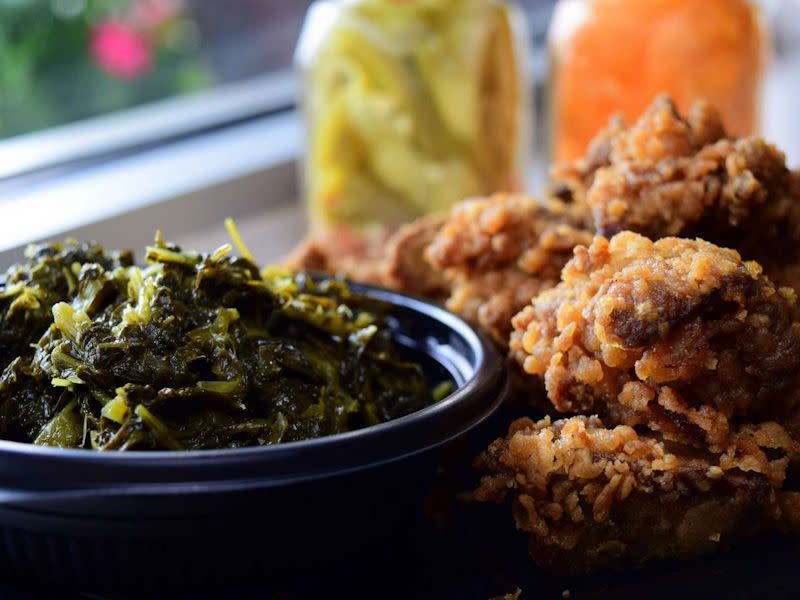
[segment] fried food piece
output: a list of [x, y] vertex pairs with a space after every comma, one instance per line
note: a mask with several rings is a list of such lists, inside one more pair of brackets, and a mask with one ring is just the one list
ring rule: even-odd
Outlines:
[[332, 235], [310, 235], [284, 260], [284, 264], [294, 270], [319, 272], [342, 275], [354, 281], [388, 287], [406, 293], [422, 296], [435, 301], [443, 301], [450, 289], [450, 282], [442, 271], [429, 265], [423, 253], [445, 221], [442, 217], [432, 215], [421, 218], [401, 227], [392, 234], [366, 236], [354, 243], [343, 245]]
[[453, 207], [449, 218], [428, 248], [426, 257], [434, 266], [464, 276], [499, 270], [515, 266], [523, 272], [541, 277], [557, 279], [562, 267], [572, 255], [572, 250], [578, 243], [587, 243], [591, 238], [590, 234], [582, 229], [582, 221], [578, 212], [567, 204], [556, 200], [543, 204], [528, 196], [509, 194], [496, 194], [490, 197], [467, 200]]
[[324, 246], [320, 240], [312, 237], [305, 237], [282, 261], [283, 265], [295, 271], [309, 271], [330, 272], [334, 261], [330, 255], [329, 251]]
[[[793, 443], [777, 423], [767, 423], [742, 429], [727, 454], [715, 456], [683, 446], [666, 444], [660, 437], [639, 435], [628, 425], [606, 428], [598, 417], [577, 416], [553, 422], [548, 417], [536, 423], [526, 417], [513, 422], [506, 438], [497, 440], [476, 460], [476, 466], [486, 473], [475, 496], [478, 501], [502, 501], [511, 496], [513, 515], [518, 529], [531, 533], [529, 548], [533, 558], [543, 566], [554, 571], [581, 573], [663, 558], [685, 558], [710, 552], [735, 538], [779, 525], [782, 512], [776, 491], [782, 483]], [[783, 503], [791, 506], [792, 498]]]
[[386, 247], [382, 279], [385, 285], [393, 289], [426, 297], [432, 299], [441, 299], [449, 293], [451, 284], [440, 269], [435, 268], [425, 259], [425, 250], [434, 239], [446, 220], [442, 216], [430, 215], [416, 220], [399, 228], [390, 238]]
[[708, 145], [726, 138], [725, 130], [718, 111], [710, 104], [704, 101], [696, 102], [683, 118], [668, 95], [660, 95], [632, 127], [627, 127], [620, 116], [612, 117], [607, 128], [599, 133], [590, 144], [585, 157], [575, 162], [557, 164], [551, 170], [551, 176], [554, 182], [567, 188], [570, 198], [577, 202], [586, 202], [597, 173], [602, 169], [618, 166], [626, 166], [632, 163], [655, 165], [663, 161], [689, 157]]
[[582, 228], [584, 212], [557, 200], [542, 204], [530, 197], [510, 194], [497, 194], [491, 197], [468, 200], [454, 207], [449, 217], [427, 216], [401, 227], [387, 239], [366, 239], [355, 248], [340, 249], [330, 237], [310, 237], [290, 256], [286, 264], [296, 270], [310, 270], [342, 274], [353, 280], [377, 284], [446, 304], [449, 309], [486, 328], [500, 345], [507, 346], [511, 328], [511, 318], [538, 293], [556, 284], [562, 267], [569, 259], [576, 244], [590, 244], [592, 234]]
[[796, 319], [796, 295], [790, 288], [778, 288], [763, 275], [757, 262], [743, 262], [737, 252], [699, 240], [667, 238], [654, 242], [633, 232], [622, 232], [610, 240], [597, 236], [589, 248], [579, 246], [563, 271], [561, 284], [544, 292], [515, 317], [510, 350], [528, 374], [543, 376], [551, 403], [561, 412], [601, 412], [614, 424], [641, 425], [662, 433], [666, 439], [719, 451], [727, 446], [736, 424], [786, 418], [800, 405], [800, 324]]
[[561, 269], [570, 257], [574, 246], [591, 241], [591, 234], [582, 229], [579, 213], [558, 200], [544, 205], [525, 195], [497, 194], [491, 197], [468, 200], [456, 206], [427, 249], [426, 256], [431, 265], [443, 271], [452, 283], [452, 291], [447, 302], [447, 308], [485, 327], [502, 346], [507, 345], [511, 327], [511, 317], [540, 292], [555, 285]]
[[737, 249], [745, 258], [759, 260], [770, 275], [782, 284], [793, 284], [797, 279], [791, 271], [785, 273], [782, 265], [800, 263], [800, 175], [786, 168], [784, 153], [761, 139], [755, 137], [736, 139], [727, 137], [718, 112], [706, 102], [694, 104], [686, 117], [680, 115], [670, 99], [663, 95], [655, 101], [633, 126], [626, 128], [618, 118], [591, 144], [586, 158], [574, 164], [557, 167], [552, 174], [558, 179], [557, 192], [587, 206], [598, 234], [609, 236], [624, 230], [635, 231], [653, 239], [670, 236], [698, 237], [719, 245]]
[[596, 135], [588, 147], [585, 157], [573, 162], [556, 163], [550, 170], [551, 182], [550, 195], [568, 203], [585, 206], [588, 191], [593, 181], [595, 173], [598, 169], [609, 166], [613, 140], [620, 134], [625, 131], [625, 125], [621, 116], [614, 116], [610, 120], [607, 128]]
[[448, 309], [460, 315], [464, 318], [485, 328], [501, 346], [507, 346], [512, 329], [511, 323], [513, 316], [542, 291], [556, 285], [558, 280], [532, 276], [518, 269], [509, 268], [501, 270], [483, 273], [457, 280], [445, 304]]
[[366, 239], [356, 247], [343, 249], [331, 240], [331, 236], [320, 236], [310, 235], [305, 239], [282, 261], [283, 265], [295, 271], [307, 271], [340, 275], [357, 282], [379, 285], [384, 285], [384, 260], [383, 249], [386, 242], [386, 238]]

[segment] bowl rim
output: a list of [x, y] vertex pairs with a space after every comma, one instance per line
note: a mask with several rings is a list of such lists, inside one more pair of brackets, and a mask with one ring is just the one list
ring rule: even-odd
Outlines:
[[[456, 390], [440, 401], [402, 417], [378, 424], [350, 431], [315, 438], [268, 445], [237, 448], [186, 450], [134, 450], [122, 452], [104, 452], [87, 449], [38, 446], [29, 443], [0, 440], [0, 457], [10, 457], [54, 460], [63, 464], [78, 461], [86, 466], [143, 467], [163, 467], [164, 469], [217, 464], [222, 465], [248, 459], [272, 457], [277, 460], [280, 456], [302, 452], [321, 451], [364, 439], [378, 437], [404, 429], [418, 422], [443, 416], [469, 399], [495, 388], [499, 397], [506, 375], [501, 356], [494, 342], [483, 332], [477, 329], [460, 317], [442, 307], [421, 298], [371, 285], [347, 281], [348, 287], [357, 293], [404, 308], [439, 322], [461, 338], [475, 355], [474, 361], [470, 361], [471, 375]], [[442, 443], [462, 433], [487, 417], [496, 409], [502, 398], [498, 398], [481, 408], [479, 417], [472, 423], [453, 425], [458, 431], [442, 432]], [[425, 451], [425, 446], [416, 451]]]

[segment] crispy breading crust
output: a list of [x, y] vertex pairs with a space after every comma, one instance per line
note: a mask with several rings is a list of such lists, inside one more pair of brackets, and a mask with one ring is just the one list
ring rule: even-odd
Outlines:
[[337, 251], [331, 243], [325, 237], [316, 237], [312, 235], [303, 240], [281, 263], [293, 270], [326, 273], [343, 276], [353, 281], [378, 285], [384, 285], [384, 257], [380, 250], [385, 242], [365, 244], [365, 248], [359, 248], [358, 252], [346, 253]]
[[677, 110], [669, 96], [661, 95], [655, 99], [632, 127], [627, 127], [620, 116], [614, 116], [610, 119], [608, 127], [597, 135], [588, 146], [586, 156], [578, 161], [557, 164], [551, 170], [551, 177], [558, 186], [566, 188], [564, 193], [575, 202], [585, 202], [597, 171], [608, 167], [628, 163], [657, 163], [661, 161], [690, 156], [705, 146], [724, 139], [726, 135], [719, 113], [712, 105], [703, 101], [695, 103], [684, 118]]
[[429, 264], [425, 257], [426, 248], [433, 241], [445, 222], [443, 217], [435, 215], [423, 217], [401, 227], [391, 236], [386, 247], [383, 270], [383, 281], [386, 286], [397, 290], [439, 300], [447, 296], [452, 284], [442, 271]]
[[542, 291], [557, 285], [557, 280], [533, 276], [514, 268], [509, 268], [456, 279], [451, 292], [445, 303], [446, 307], [466, 319], [481, 326], [488, 331], [500, 346], [506, 347], [512, 330], [512, 317]]
[[465, 276], [500, 270], [515, 266], [523, 272], [545, 278], [557, 279], [562, 267], [571, 256], [573, 248], [579, 243], [587, 243], [591, 238], [590, 234], [582, 229], [581, 219], [573, 208], [562, 202], [554, 200], [543, 204], [529, 196], [510, 194], [496, 194], [490, 197], [467, 200], [455, 206], [446, 222], [426, 251], [428, 259], [434, 266]]
[[[531, 533], [530, 550], [537, 561], [553, 570], [583, 572], [661, 558], [683, 558], [712, 551], [723, 542], [767, 528], [800, 529], [800, 494], [781, 490], [789, 464], [798, 465], [800, 430], [800, 314], [793, 292], [770, 281], [800, 290], [800, 173], [788, 170], [782, 152], [758, 138], [731, 139], [726, 135], [718, 113], [706, 103], [697, 103], [684, 118], [668, 98], [662, 96], [630, 128], [617, 118], [593, 141], [584, 160], [556, 167], [550, 201], [543, 203], [522, 195], [500, 194], [461, 202], [446, 218], [428, 217], [410, 224], [355, 259], [339, 257], [311, 244], [304, 255], [305, 264], [429, 297], [490, 331], [500, 346], [509, 343], [515, 396], [545, 411], [600, 413], [602, 417], [575, 416], [557, 422], [519, 420], [476, 461], [485, 474], [475, 497], [483, 502], [511, 498], [517, 527]], [[593, 237], [595, 231], [615, 238]]]
[[736, 252], [698, 240], [667, 238], [654, 242], [635, 233], [623, 232], [610, 240], [597, 236], [590, 247], [577, 247], [574, 258], [565, 266], [559, 286], [544, 292], [515, 317], [510, 349], [527, 373], [544, 377], [550, 400], [562, 412], [601, 412], [615, 423], [640, 424], [662, 433], [666, 438], [702, 447], [725, 448], [735, 423], [785, 418], [800, 402], [800, 325], [795, 318], [795, 293], [788, 288], [777, 288], [761, 274], [757, 263], [742, 261]]
[[553, 169], [556, 193], [584, 205], [591, 214], [597, 233], [609, 236], [624, 230], [635, 231], [653, 239], [670, 236], [697, 237], [719, 245], [736, 249], [747, 259], [755, 259], [763, 264], [767, 273], [781, 284], [794, 285], [799, 282], [794, 269], [784, 267], [800, 263], [800, 175], [787, 169], [784, 154], [772, 145], [756, 137], [733, 139], [726, 135], [717, 110], [702, 101], [694, 105], [685, 117], [679, 114], [671, 100], [663, 95], [651, 105], [633, 126], [626, 128], [618, 117], [592, 143], [585, 159]]
[[[629, 425], [606, 428], [600, 418], [579, 416], [553, 422], [548, 417], [536, 423], [526, 418], [513, 422], [506, 438], [497, 440], [477, 460], [475, 465], [486, 473], [474, 497], [480, 501], [501, 501], [511, 496], [516, 527], [531, 533], [529, 548], [536, 561], [555, 571], [586, 572], [664, 557], [687, 557], [709, 552], [734, 538], [777, 525], [782, 513], [776, 489], [782, 482], [790, 449], [781, 446], [792, 443], [776, 423], [752, 427], [736, 435], [748, 440], [735, 452], [735, 461], [681, 446], [665, 444], [659, 437], [638, 435]], [[781, 457], [770, 460], [760, 443], [781, 447]]]
[[443, 301], [450, 289], [450, 281], [441, 270], [431, 266], [424, 257], [424, 252], [444, 222], [443, 217], [431, 215], [416, 220], [401, 227], [389, 235], [379, 235], [367, 236], [356, 244], [351, 244], [343, 249], [330, 235], [311, 235], [301, 242], [282, 263], [295, 270], [325, 272], [344, 276], [355, 281], [388, 287], [406, 293], [422, 296], [435, 301]]
[[609, 165], [612, 146], [612, 142], [616, 136], [625, 131], [625, 125], [623, 119], [619, 116], [614, 116], [610, 120], [606, 129], [597, 134], [587, 148], [586, 156], [576, 161], [555, 164], [550, 170], [551, 184], [549, 194], [565, 202], [580, 206], [586, 206], [587, 193], [593, 181], [595, 172], [599, 169]]
[[497, 194], [490, 197], [473, 199], [457, 205], [427, 248], [426, 255], [431, 265], [443, 271], [451, 282], [452, 290], [446, 304], [449, 309], [486, 328], [500, 345], [506, 346], [511, 329], [511, 317], [540, 292], [555, 285], [561, 269], [571, 256], [574, 245], [591, 241], [591, 234], [580, 228], [580, 219], [572, 208], [558, 200], [543, 204], [530, 197], [510, 194]]

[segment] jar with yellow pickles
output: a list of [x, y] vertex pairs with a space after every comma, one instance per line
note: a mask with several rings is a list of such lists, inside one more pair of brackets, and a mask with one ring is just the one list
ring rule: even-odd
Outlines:
[[301, 73], [308, 144], [303, 174], [312, 231], [332, 231], [345, 247], [350, 237], [379, 234], [420, 216], [444, 211], [462, 199], [499, 190], [517, 190], [523, 185], [522, 169], [530, 140], [528, 86], [523, 60], [527, 51], [523, 17], [513, 5], [491, 0], [335, 0], [314, 3], [308, 12], [295, 58]]

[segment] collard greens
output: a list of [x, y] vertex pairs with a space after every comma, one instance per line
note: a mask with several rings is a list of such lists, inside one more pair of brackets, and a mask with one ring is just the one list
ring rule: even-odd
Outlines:
[[345, 283], [335, 280], [318, 281], [274, 266], [260, 272], [243, 245], [241, 258], [232, 256], [228, 245], [209, 255], [185, 251], [156, 237], [156, 244], [146, 249], [146, 266], [136, 266], [129, 252], [106, 252], [97, 245], [71, 242], [29, 248], [24, 263], [11, 267], [0, 279], [0, 425], [3, 437], [37, 444], [105, 450], [221, 448], [260, 445], [322, 436], [384, 422], [430, 405], [445, 389], [430, 390], [420, 366], [400, 358], [377, 302], [351, 293]]

